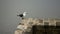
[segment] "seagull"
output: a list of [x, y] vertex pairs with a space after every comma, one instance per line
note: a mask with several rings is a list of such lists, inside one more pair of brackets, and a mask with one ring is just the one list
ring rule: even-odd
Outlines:
[[23, 14], [16, 15], [22, 18], [23, 20], [25, 16], [27, 16], [25, 15], [29, 13], [26, 12], [21, 13]]

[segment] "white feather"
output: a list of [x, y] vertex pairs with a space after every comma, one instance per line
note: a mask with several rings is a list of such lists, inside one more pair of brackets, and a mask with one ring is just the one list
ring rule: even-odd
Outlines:
[[25, 12], [24, 11], [23, 16], [26, 16], [27, 12]]

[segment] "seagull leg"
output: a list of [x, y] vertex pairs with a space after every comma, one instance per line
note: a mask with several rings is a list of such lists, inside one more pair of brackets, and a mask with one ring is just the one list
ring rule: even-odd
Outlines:
[[24, 17], [21, 18], [24, 19]]

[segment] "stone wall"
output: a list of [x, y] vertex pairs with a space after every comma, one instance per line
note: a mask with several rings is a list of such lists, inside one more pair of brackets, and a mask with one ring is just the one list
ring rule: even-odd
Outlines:
[[26, 18], [20, 21], [22, 22], [18, 24], [20, 25], [18, 25], [16, 30], [14, 34], [25, 34], [26, 32], [30, 32], [28, 33], [32, 34], [32, 29], [31, 31], [32, 27], [32, 26], [37, 25], [44, 25], [42, 26], [47, 25], [51, 26], [49, 25], [56, 26], [56, 22], [60, 22], [60, 19], [48, 19], [50, 18], [46, 19], [42, 19], [32, 18]]

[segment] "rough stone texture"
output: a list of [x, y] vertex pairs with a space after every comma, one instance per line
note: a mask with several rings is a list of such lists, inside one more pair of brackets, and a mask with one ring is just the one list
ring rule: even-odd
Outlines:
[[[50, 25], [56, 26], [56, 22], [60, 22], [60, 19], [48, 19], [50, 18], [46, 19], [42, 19], [32, 18], [26, 18], [22, 20], [20, 24], [19, 22], [19, 26], [18, 24], [16, 31], [15, 30], [15, 34], [25, 34], [26, 32], [30, 32], [30, 34], [32, 33], [32, 29], [31, 31], [32, 27], [32, 26], [37, 25], [45, 25], [45, 23], [48, 23], [49, 26]], [[46, 24], [46, 25], [47, 25], [47, 24]]]

